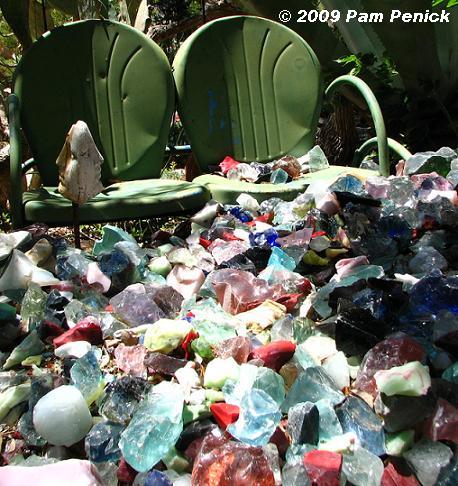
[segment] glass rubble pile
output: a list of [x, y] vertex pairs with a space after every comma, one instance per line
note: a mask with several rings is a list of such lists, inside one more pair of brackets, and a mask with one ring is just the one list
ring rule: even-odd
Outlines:
[[[235, 207], [210, 203], [173, 234], [158, 231], [150, 248], [142, 248], [129, 234], [109, 224], [89, 255], [47, 236], [37, 228], [0, 236], [0, 255], [4, 269], [0, 277], [0, 410], [3, 466], [0, 470], [0, 483], [13, 486], [40, 481], [51, 486], [66, 478], [83, 478], [87, 485], [229, 485], [292, 486], [309, 485], [457, 485], [458, 397], [458, 155], [448, 148], [435, 153], [416, 154], [401, 169], [403, 176], [359, 178], [346, 174], [329, 184], [313, 184], [292, 202], [272, 199], [259, 203], [248, 195], [241, 195]], [[302, 165], [290, 160], [272, 167], [265, 177], [283, 180], [300, 175]], [[227, 173], [250, 180], [257, 168], [226, 163]], [[319, 152], [307, 163], [324, 168]]]

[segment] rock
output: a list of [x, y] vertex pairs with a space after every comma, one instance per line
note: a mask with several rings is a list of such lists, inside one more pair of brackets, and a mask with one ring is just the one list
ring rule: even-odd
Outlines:
[[232, 484], [247, 484], [261, 486], [275, 486], [275, 482], [273, 472], [266, 456], [261, 447], [255, 447], [221, 438], [209, 434], [203, 441], [200, 451], [194, 463], [192, 474], [192, 484], [214, 486], [218, 485], [225, 486]]
[[30, 393], [30, 385], [25, 383], [14, 386], [8, 388], [0, 394], [0, 421], [3, 421], [9, 412], [17, 405], [28, 400]]
[[286, 313], [286, 307], [281, 304], [279, 304], [268, 299], [260, 305], [251, 310], [237, 314], [237, 318], [238, 322], [253, 330], [257, 331], [266, 329], [272, 325], [276, 321], [284, 317]]
[[350, 386], [350, 377], [348, 363], [344, 353], [340, 351], [335, 354], [325, 359], [322, 365], [324, 369], [333, 380], [338, 388], [341, 390]]
[[82, 121], [77, 121], [70, 129], [67, 135], [65, 143], [60, 153], [56, 162], [59, 172], [59, 182], [58, 191], [65, 197], [75, 203], [80, 205], [84, 204], [103, 190], [103, 186], [100, 180], [101, 176], [101, 166], [103, 162], [103, 158], [95, 144], [89, 129], [86, 123]]
[[30, 283], [34, 283], [40, 286], [48, 286], [58, 284], [59, 280], [51, 273], [33, 264], [23, 253], [18, 250], [12, 250], [11, 258], [9, 261], [0, 278], [0, 292], [11, 289], [25, 289]]
[[334, 340], [328, 337], [324, 336], [311, 336], [305, 340], [302, 346], [307, 352], [317, 360], [321, 362], [325, 359], [337, 353], [336, 344]]
[[274, 184], [283, 184], [287, 182], [289, 178], [289, 174], [285, 171], [280, 168], [273, 171], [270, 178], [270, 182]]
[[[190, 459], [189, 455], [187, 453], [188, 447], [197, 442], [202, 442], [203, 438], [208, 434], [218, 430], [218, 426], [214, 423], [207, 419], [202, 420], [193, 422], [186, 426], [183, 431], [175, 446], [177, 450], [181, 452], [185, 452], [187, 458]], [[212, 406], [224, 405], [226, 404], [212, 404]], [[194, 456], [192, 462], [195, 458]]]
[[202, 270], [198, 268], [189, 268], [184, 265], [176, 265], [167, 276], [167, 284], [174, 289], [186, 299], [197, 293], [205, 280], [205, 276]]
[[85, 450], [88, 457], [91, 461], [96, 463], [107, 462], [115, 462], [121, 458], [121, 452], [118, 444], [122, 431], [124, 430], [124, 426], [115, 423], [105, 422], [99, 422], [90, 430], [85, 439]]
[[317, 444], [319, 437], [319, 429], [320, 417], [318, 409], [316, 405], [310, 402], [306, 402], [304, 403], [300, 403], [290, 408], [288, 412], [288, 422], [287, 431], [293, 443], [302, 444]]
[[218, 357], [224, 359], [232, 357], [238, 364], [242, 364], [247, 362], [251, 347], [251, 340], [245, 337], [240, 336], [224, 340], [213, 349], [215, 357]]
[[82, 341], [86, 341], [95, 345], [103, 343], [103, 337], [101, 328], [97, 320], [91, 317], [87, 317], [81, 321], [75, 326], [62, 334], [53, 340], [53, 345], [57, 348], [69, 342]]
[[146, 374], [145, 358], [147, 353], [147, 348], [141, 345], [131, 346], [126, 346], [122, 343], [118, 345], [115, 351], [116, 364], [118, 368], [132, 376], [144, 377]]
[[6, 353], [11, 351], [15, 346], [21, 338], [21, 332], [19, 327], [16, 323], [7, 322], [5, 323], [1, 323], [0, 328], [0, 351]]
[[[38, 434], [33, 425], [33, 411], [36, 404], [41, 398], [52, 390], [54, 385], [55, 377], [49, 374], [45, 374], [38, 377], [32, 378], [30, 393], [27, 412], [22, 416], [18, 423], [18, 429], [22, 437], [28, 445], [39, 447], [46, 445], [46, 441]], [[64, 459], [68, 457], [65, 455]]]
[[434, 441], [448, 441], [458, 443], [458, 408], [441, 398], [439, 398], [437, 402], [436, 408], [431, 416], [425, 425], [425, 434]]
[[228, 432], [234, 437], [244, 443], [257, 446], [266, 445], [273, 434], [281, 418], [281, 413], [278, 405], [264, 390], [252, 389], [242, 399], [240, 405], [240, 414], [237, 421], [227, 427]]
[[414, 442], [415, 431], [410, 429], [401, 432], [390, 434], [386, 434], [385, 439], [386, 450], [388, 455], [393, 456], [401, 456], [405, 452], [411, 448]]
[[285, 397], [285, 387], [283, 378], [272, 370], [268, 368], [255, 366], [251, 364], [243, 364], [239, 369], [239, 376], [238, 380], [228, 379], [223, 387], [223, 391], [226, 402], [233, 404], [240, 405], [244, 395], [254, 389], [258, 389], [267, 393], [280, 407]]
[[71, 341], [55, 349], [54, 354], [58, 357], [62, 359], [70, 357], [80, 358], [84, 356], [91, 348], [91, 344], [86, 341]]
[[232, 358], [223, 359], [219, 358], [216, 358], [209, 362], [205, 371], [204, 380], [204, 387], [220, 389], [223, 388], [225, 382], [230, 379], [231, 380], [237, 381], [240, 372], [240, 368], [236, 361]]
[[240, 407], [236, 405], [233, 405], [225, 403], [215, 403], [210, 406], [210, 410], [213, 416], [218, 424], [222, 430], [226, 430], [229, 425], [237, 421], [240, 414]]
[[37, 333], [38, 332], [34, 330], [17, 346], [13, 350], [3, 366], [4, 370], [10, 369], [20, 363], [26, 358], [30, 356], [36, 355], [42, 352], [45, 348], [43, 343], [39, 338]]
[[337, 275], [341, 278], [348, 276], [352, 273], [354, 269], [362, 265], [369, 265], [369, 261], [365, 255], [362, 255], [357, 257], [344, 259], [339, 260], [335, 265]]
[[154, 273], [156, 273], [165, 277], [169, 274], [172, 269], [172, 266], [166, 256], [161, 256], [156, 258], [152, 259], [148, 265], [148, 268]]
[[151, 324], [164, 317], [174, 317], [180, 308], [183, 299], [181, 295], [170, 287], [164, 285], [160, 286], [137, 284], [133, 284], [128, 286], [121, 292], [110, 300], [113, 309], [120, 319], [132, 326], [144, 324]]
[[442, 468], [446, 467], [449, 463], [453, 455], [452, 451], [445, 445], [439, 442], [433, 442], [427, 439], [424, 439], [414, 445], [414, 447], [405, 453], [404, 457], [420, 482], [424, 486], [431, 486], [435, 485]]
[[186, 320], [159, 319], [147, 329], [144, 339], [144, 346], [149, 350], [155, 352], [161, 352], [167, 354], [171, 352], [179, 346], [180, 346], [186, 337], [192, 329], [192, 326]]
[[41, 398], [35, 406], [33, 413], [33, 423], [36, 430], [45, 440], [54, 445], [64, 445], [68, 447], [85, 437], [92, 426], [92, 419], [87, 405], [81, 393], [75, 386], [63, 385], [51, 391]]
[[379, 486], [384, 472], [384, 465], [380, 458], [363, 448], [356, 448], [353, 454], [345, 454], [343, 457], [342, 471], [350, 483], [356, 486]]
[[126, 461], [137, 471], [144, 472], [149, 470], [163, 458], [178, 439], [183, 429], [182, 415], [184, 398], [179, 385], [168, 382], [164, 382], [155, 386], [142, 402], [136, 410], [127, 428], [122, 432], [119, 446]]
[[86, 278], [87, 282], [91, 285], [95, 284], [99, 285], [104, 293], [110, 289], [111, 285], [111, 281], [100, 269], [96, 262], [90, 262], [87, 268], [86, 274]]
[[381, 486], [419, 486], [420, 484], [417, 480], [414, 475], [402, 475], [391, 462], [385, 467], [381, 482]]
[[144, 363], [148, 370], [149, 375], [155, 373], [168, 376], [174, 376], [177, 370], [186, 366], [187, 360], [180, 359], [163, 354], [158, 352], [149, 352], [145, 358]]
[[277, 341], [257, 348], [251, 353], [250, 358], [253, 359], [261, 359], [266, 367], [279, 371], [282, 366], [292, 358], [296, 350], [296, 346], [294, 343], [287, 341]]
[[49, 260], [53, 260], [52, 257], [52, 246], [46, 238], [42, 238], [37, 241], [33, 247], [28, 251], [25, 254], [30, 261], [35, 265], [40, 267], [49, 266], [45, 264], [47, 264]]
[[255, 302], [261, 303], [268, 299], [273, 300], [281, 294], [281, 289], [279, 285], [274, 286], [270, 286], [263, 280], [254, 277], [251, 273], [230, 269], [216, 270], [212, 275], [211, 280], [218, 300], [221, 304], [224, 310], [230, 313], [235, 314], [248, 310], [249, 305]]
[[446, 270], [448, 266], [448, 262], [442, 255], [442, 254], [433, 247], [426, 246], [422, 246], [414, 257], [409, 261], [409, 269], [411, 274], [417, 277], [426, 275], [435, 269]]
[[320, 146], [317, 145], [307, 152], [306, 159], [308, 161], [309, 167], [310, 172], [316, 172], [325, 169], [329, 167], [329, 163], [325, 154]]
[[329, 399], [320, 399], [315, 404], [319, 413], [319, 438], [320, 444], [327, 441], [335, 437], [343, 434], [343, 430], [338, 418], [335, 412], [333, 405]]
[[367, 404], [363, 401], [352, 396], [348, 396], [344, 402], [336, 408], [336, 413], [343, 429], [344, 433], [352, 432], [356, 435], [361, 446], [373, 454], [379, 456], [385, 454], [385, 440], [382, 422]]
[[11, 233], [0, 233], [0, 261], [6, 259], [11, 253], [13, 249], [23, 247], [26, 243], [30, 241], [32, 235], [27, 231], [16, 231]]
[[90, 405], [97, 400], [103, 391], [104, 385], [103, 375], [102, 375], [96, 355], [91, 351], [90, 351], [75, 362], [70, 371], [72, 383], [81, 393], [85, 399], [88, 405]]
[[437, 484], [444, 486], [453, 486], [457, 484], [458, 476], [458, 462], [455, 456], [448, 465], [441, 469], [437, 480]]
[[295, 464], [286, 463], [282, 471], [282, 486], [309, 486], [310, 482], [308, 478], [307, 472], [303, 464], [299, 463]]
[[315, 403], [321, 399], [329, 399], [332, 404], [336, 405], [344, 400], [344, 395], [340, 392], [331, 379], [321, 367], [310, 367], [300, 374], [289, 391], [282, 406], [282, 411], [287, 412], [291, 406], [301, 402], [309, 401]]
[[365, 356], [353, 386], [358, 389], [375, 395], [376, 387], [374, 376], [377, 371], [389, 369], [395, 366], [399, 366], [412, 361], [422, 361], [425, 355], [424, 349], [417, 341], [403, 334], [402, 336], [389, 338], [379, 343], [370, 350]]
[[398, 367], [393, 367], [388, 370], [380, 370], [373, 375], [379, 392], [383, 393], [388, 396], [396, 395], [411, 396], [421, 396], [426, 394], [431, 385], [431, 380], [428, 367], [421, 365], [419, 361], [414, 361]]
[[104, 486], [102, 480], [95, 466], [88, 461], [73, 459], [69, 459], [52, 464], [48, 464], [40, 466], [30, 467], [17, 465], [3, 467], [0, 471], [0, 483], [10, 486], [22, 486], [26, 484], [32, 484], [35, 486], [61, 486], [64, 482], [66, 486], [80, 486], [84, 485], [91, 486]]
[[102, 229], [102, 239], [95, 242], [93, 250], [93, 254], [96, 256], [100, 255], [103, 253], [108, 253], [112, 251], [116, 243], [124, 241], [136, 244], [136, 240], [129, 234], [125, 231], [118, 227], [110, 225], [105, 225]]
[[405, 173], [410, 175], [413, 174], [425, 174], [435, 172], [445, 177], [446, 177], [450, 170], [450, 163], [452, 159], [456, 158], [456, 153], [448, 148], [444, 147], [436, 152], [429, 151], [416, 153], [407, 160], [405, 166]]
[[114, 422], [122, 424], [126, 424], [131, 418], [140, 401], [141, 401], [148, 389], [148, 384], [146, 380], [136, 377], [129, 377], [125, 376], [108, 384], [104, 392], [106, 392], [100, 407], [100, 414], [108, 421]]
[[342, 462], [342, 454], [319, 450], [313, 450], [306, 453], [303, 458], [303, 463], [312, 485], [314, 484], [318, 485], [325, 484], [329, 486], [339, 486]]
[[427, 394], [419, 397], [412, 397], [396, 395], [390, 397], [383, 394], [377, 397], [374, 406], [375, 412], [383, 417], [384, 421], [384, 428], [389, 432], [398, 432], [413, 427], [431, 415], [435, 407], [436, 399], [432, 393]]

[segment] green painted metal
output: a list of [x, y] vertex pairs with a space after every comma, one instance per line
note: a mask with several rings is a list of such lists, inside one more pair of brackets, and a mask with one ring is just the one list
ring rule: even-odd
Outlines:
[[[362, 144], [355, 152], [353, 160], [353, 166], [358, 166], [363, 160], [373, 149], [377, 147], [378, 143], [377, 137], [373, 137]], [[394, 153], [401, 159], [406, 160], [410, 158], [413, 154], [405, 147], [394, 139], [387, 138], [388, 148]]]
[[[102, 21], [84, 21], [66, 25], [47, 33], [37, 41], [23, 57], [15, 73], [14, 92], [10, 102], [10, 118], [13, 122], [12, 143], [18, 147], [20, 124], [25, 135], [45, 186], [56, 186], [58, 181], [56, 161], [71, 125], [80, 119], [87, 123], [97, 146], [103, 155], [102, 180], [107, 187], [113, 182], [152, 179], [160, 176], [175, 100], [173, 77], [165, 54], [156, 44], [137, 30], [121, 23]], [[144, 213], [157, 215], [157, 208], [147, 207], [153, 200], [143, 184], [137, 184], [137, 192], [132, 203], [122, 205], [118, 197], [106, 198], [101, 206], [105, 214], [98, 213], [96, 219], [108, 220], [138, 217]], [[26, 202], [25, 215], [27, 221], [33, 221], [37, 214], [46, 216], [46, 221], [53, 224], [71, 219], [70, 212], [64, 218], [59, 212], [64, 206], [53, 197], [35, 202], [35, 196], [27, 194], [23, 197]], [[18, 148], [11, 157], [13, 181], [13, 221], [16, 227], [24, 223], [24, 214], [20, 215], [21, 186], [18, 182], [21, 160]], [[166, 187], [152, 183], [164, 197], [157, 197], [157, 203], [162, 204], [170, 195], [166, 195]], [[92, 220], [89, 209], [94, 206], [90, 204], [81, 212], [81, 221]], [[120, 188], [108, 187], [107, 191], [116, 192], [123, 193]], [[205, 189], [195, 188], [202, 192], [201, 196], [205, 199]], [[169, 214], [169, 208], [162, 208], [163, 214]], [[190, 203], [189, 210], [195, 209], [195, 203]], [[119, 205], [119, 212], [115, 206], [110, 209], [110, 204]]]
[[322, 84], [319, 62], [309, 45], [298, 35], [283, 25], [262, 18], [243, 16], [236, 16], [213, 21], [202, 27], [187, 39], [178, 52], [173, 65], [178, 94], [180, 116], [200, 168], [205, 172], [210, 165], [219, 163], [227, 154], [240, 161], [266, 161], [278, 158], [288, 153], [304, 154], [313, 145], [322, 97]]
[[316, 0], [284, 0], [280, 3], [279, 0], [233, 0], [235, 4], [240, 6], [247, 14], [270, 19], [278, 22], [281, 11], [285, 9], [291, 12], [291, 19], [287, 22], [284, 25], [298, 33], [313, 49], [319, 60], [324, 72], [333, 72], [340, 67], [336, 60], [340, 57], [349, 54], [349, 50], [340, 37], [335, 35], [333, 31], [329, 26], [327, 22], [299, 22], [297, 21], [300, 16], [299, 11], [304, 10], [308, 12], [312, 10], [316, 10]]
[[10, 146], [10, 196], [9, 194], [10, 210], [13, 224], [16, 228], [23, 226], [22, 193], [22, 168], [21, 164], [22, 158], [21, 132], [20, 128], [19, 111], [19, 100], [17, 96], [13, 94], [8, 97], [9, 126]]
[[[194, 154], [201, 169], [205, 172], [209, 166], [217, 164], [227, 155], [244, 162], [265, 162], [287, 154], [303, 155], [314, 145], [317, 123], [323, 94], [319, 64], [309, 45], [292, 30], [280, 24], [257, 17], [238, 16], [216, 20], [198, 29], [180, 48], [174, 62], [174, 73], [177, 87], [179, 111]], [[234, 203], [238, 193], [248, 192], [260, 201], [274, 196], [289, 200], [302, 193], [311, 181], [328, 179], [346, 171], [346, 167], [332, 167], [321, 174], [313, 174], [285, 185], [255, 184], [228, 180], [214, 175], [201, 175], [195, 181], [206, 186], [212, 193], [212, 197], [221, 202]], [[388, 149], [384, 121], [376, 98], [366, 83], [353, 76], [341, 76], [332, 83], [325, 93], [330, 97], [343, 85], [350, 84], [360, 92], [368, 104], [376, 129], [381, 171], [385, 176], [389, 174]]]
[[66, 25], [49, 32], [39, 39], [22, 59], [15, 73], [14, 91], [20, 100], [21, 124], [45, 185], [54, 185], [57, 181], [57, 168], [55, 162], [70, 126], [79, 119], [87, 123], [96, 143], [104, 158], [103, 171], [104, 180], [115, 179], [128, 180], [159, 176], [174, 105], [174, 94], [173, 81], [166, 56], [156, 44], [138, 31], [123, 24], [99, 21], [84, 21]]
[[357, 89], [365, 99], [374, 122], [377, 139], [378, 149], [378, 154], [381, 174], [387, 177], [390, 173], [390, 167], [388, 153], [388, 145], [385, 126], [381, 109], [375, 96], [368, 85], [362, 80], [354, 76], [348, 75], [344, 76], [341, 76], [333, 81], [326, 90], [326, 96], [331, 98], [336, 91], [341, 87], [345, 85], [350, 85]]
[[208, 174], [197, 177], [194, 182], [206, 186], [212, 195], [212, 198], [223, 204], [236, 204], [237, 197], [242, 193], [248, 193], [259, 202], [274, 197], [280, 198], [286, 201], [290, 201], [296, 198], [299, 194], [304, 192], [309, 185], [314, 182], [322, 182], [331, 183], [339, 177], [349, 173], [363, 180], [378, 173], [370, 170], [350, 167], [338, 166], [332, 166], [327, 169], [308, 174], [304, 177], [286, 184], [256, 184], [240, 181], [230, 181], [220, 176]]
[[[80, 219], [86, 223], [122, 220], [134, 218], [143, 218], [162, 217], [189, 213], [202, 208], [209, 199], [209, 194], [203, 186], [179, 180], [161, 179], [147, 179], [122, 182], [116, 183], [106, 187], [104, 191], [80, 207]], [[29, 221], [51, 223], [55, 225], [68, 225], [72, 223], [72, 213], [71, 202], [60, 195], [54, 187], [44, 187], [37, 190], [24, 193], [24, 208], [25, 218]], [[50, 210], [52, 210], [52, 220], [50, 221]]]

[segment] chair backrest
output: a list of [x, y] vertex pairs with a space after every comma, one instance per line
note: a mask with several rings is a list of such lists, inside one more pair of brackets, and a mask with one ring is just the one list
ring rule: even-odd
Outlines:
[[218, 163], [227, 155], [244, 162], [258, 161], [263, 162], [280, 157], [288, 153], [303, 154], [313, 146], [322, 98], [322, 83], [319, 62], [310, 46], [292, 30], [278, 23], [262, 18], [246, 16], [235, 16], [216, 20], [201, 27], [184, 42], [176, 55], [173, 66], [178, 95], [178, 107], [181, 119], [200, 167], [204, 172], [209, 165]]
[[88, 124], [96, 144], [105, 159], [102, 169], [102, 179], [131, 180], [157, 177], [160, 173], [175, 103], [175, 91], [170, 65], [163, 51], [151, 40], [139, 31], [129, 26], [115, 22], [91, 20], [72, 23], [55, 29], [39, 38], [21, 60], [15, 74], [14, 91], [19, 96], [21, 125], [45, 184], [55, 184], [58, 180], [56, 159], [65, 141], [66, 134], [76, 120], [83, 120]]

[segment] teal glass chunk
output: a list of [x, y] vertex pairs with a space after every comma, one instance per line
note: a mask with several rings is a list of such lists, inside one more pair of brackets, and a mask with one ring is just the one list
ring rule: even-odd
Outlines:
[[226, 403], [240, 405], [245, 394], [254, 389], [259, 389], [266, 393], [280, 406], [284, 400], [285, 394], [285, 387], [284, 380], [281, 375], [269, 368], [262, 367], [258, 367], [248, 364], [244, 364], [240, 366], [239, 381], [228, 380], [223, 387], [223, 391]]
[[335, 437], [343, 434], [343, 430], [341, 425], [335, 412], [334, 408], [331, 403], [329, 399], [322, 399], [317, 401], [315, 405], [317, 406], [319, 413], [319, 442], [325, 442]]
[[227, 430], [232, 436], [245, 443], [256, 446], [266, 445], [269, 441], [277, 426], [282, 416], [278, 405], [268, 394], [261, 390], [257, 389], [253, 389], [243, 397], [240, 406], [240, 415], [237, 421], [229, 426]]
[[270, 182], [274, 184], [283, 184], [287, 182], [289, 177], [288, 173], [282, 169], [276, 169], [271, 173]]
[[282, 267], [293, 272], [296, 267], [296, 261], [281, 249], [277, 247], [272, 247], [272, 252], [269, 258], [268, 262], [268, 266]]
[[88, 405], [94, 402], [102, 393], [104, 386], [103, 376], [96, 356], [93, 351], [90, 351], [75, 362], [70, 371], [72, 381], [75, 387], [78, 388], [85, 399]]
[[347, 454], [343, 455], [342, 471], [350, 483], [356, 486], [380, 486], [382, 477], [384, 470], [384, 465], [380, 458], [363, 448], [356, 448], [352, 454]]
[[140, 404], [134, 414], [130, 423], [121, 435], [119, 445], [123, 456], [134, 469], [140, 472], [146, 472], [166, 456], [169, 451], [176, 443], [183, 429], [182, 412], [183, 414], [184, 395], [180, 386], [170, 382], [163, 382], [155, 386], [152, 390]]
[[314, 367], [310, 367], [300, 374], [289, 391], [282, 405], [282, 411], [287, 413], [290, 407], [298, 403], [309, 401], [315, 403], [322, 399], [328, 399], [332, 405], [336, 405], [344, 400], [345, 397], [336, 386], [333, 381], [323, 369], [320, 365]]
[[136, 244], [135, 239], [129, 234], [120, 228], [113, 226], [109, 225], [105, 225], [102, 230], [102, 239], [95, 242], [93, 250], [93, 254], [97, 256], [99, 254], [112, 251], [116, 243], [124, 241], [130, 242]]

